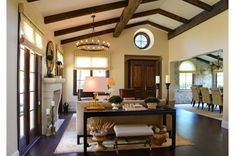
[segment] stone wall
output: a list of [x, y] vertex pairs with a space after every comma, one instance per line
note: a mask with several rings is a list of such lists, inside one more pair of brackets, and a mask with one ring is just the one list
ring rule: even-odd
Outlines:
[[[193, 74], [193, 84], [196, 85], [203, 85], [203, 87], [206, 87], [211, 88], [213, 85], [212, 77], [212, 73], [211, 69], [209, 65], [203, 62], [199, 61], [195, 59], [190, 59], [189, 61], [193, 62], [196, 68], [196, 70]], [[174, 68], [175, 76], [174, 78], [175, 82], [174, 90], [175, 96], [175, 102], [179, 104], [187, 103], [191, 103], [192, 98], [192, 94], [191, 90], [180, 90], [179, 87], [179, 68], [180, 64], [184, 61], [178, 61], [180, 62], [175, 62], [175, 70]]]

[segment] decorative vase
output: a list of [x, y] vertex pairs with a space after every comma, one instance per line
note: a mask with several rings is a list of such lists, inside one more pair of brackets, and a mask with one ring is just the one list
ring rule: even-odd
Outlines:
[[111, 106], [112, 104], [112, 109], [115, 110], [120, 109], [118, 107], [121, 105], [118, 103], [112, 103]]
[[157, 105], [157, 103], [147, 103], [148, 110], [149, 109], [156, 109]]

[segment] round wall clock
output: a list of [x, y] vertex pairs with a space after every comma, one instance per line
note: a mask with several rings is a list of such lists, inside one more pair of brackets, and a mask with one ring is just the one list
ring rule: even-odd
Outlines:
[[54, 46], [52, 41], [50, 41], [47, 43], [46, 54], [46, 58], [47, 72], [47, 77], [53, 77], [52, 70], [53, 72], [54, 64]]

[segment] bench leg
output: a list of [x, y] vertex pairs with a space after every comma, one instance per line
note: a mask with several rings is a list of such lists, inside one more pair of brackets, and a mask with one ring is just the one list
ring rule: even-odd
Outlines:
[[116, 151], [116, 155], [118, 155], [118, 138], [116, 136], [115, 141], [115, 145]]

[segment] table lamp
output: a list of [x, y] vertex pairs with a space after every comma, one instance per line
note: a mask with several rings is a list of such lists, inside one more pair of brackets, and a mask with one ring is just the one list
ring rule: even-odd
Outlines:
[[112, 86], [116, 85], [115, 84], [115, 82], [113, 78], [110, 77], [106, 79], [108, 87], [108, 92], [110, 97], [111, 93], [113, 90], [111, 87]]
[[93, 104], [88, 106], [87, 109], [103, 109], [104, 107], [99, 105], [96, 101], [98, 99], [96, 99], [99, 91], [100, 92], [107, 92], [108, 90], [106, 79], [106, 77], [87, 77], [86, 76], [84, 85], [83, 90], [83, 92], [93, 92], [94, 96], [94, 102]]

